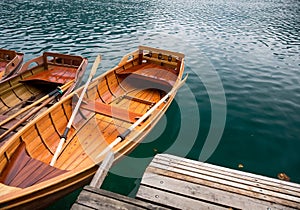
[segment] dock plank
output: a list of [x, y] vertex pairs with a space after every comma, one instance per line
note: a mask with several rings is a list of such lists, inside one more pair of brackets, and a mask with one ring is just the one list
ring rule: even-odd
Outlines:
[[293, 195], [294, 195], [295, 191], [299, 197], [300, 195], [300, 191], [299, 184], [294, 183], [268, 177], [251, 173], [241, 171], [227, 168], [207, 163], [197, 161], [197, 164], [196, 164], [188, 159], [175, 156], [166, 154], [162, 155], [160, 155], [153, 159], [153, 162], [160, 162], [158, 163], [165, 161], [170, 164], [177, 164], [183, 165], [190, 168], [191, 169], [193, 168], [198, 169], [204, 172], [205, 171], [211, 172], [215, 174], [223, 174], [228, 176], [228, 178], [233, 178], [235, 177], [240, 179], [247, 180], [261, 184], [264, 184], [268, 186], [272, 186], [276, 188], [280, 192], [281, 189], [286, 190], [290, 190]]
[[200, 200], [187, 197], [171, 192], [155, 188], [149, 187], [142, 185], [139, 189], [137, 197], [138, 199], [142, 199], [148, 202], [157, 203], [158, 203], [165, 206], [169, 209], [188, 209], [192, 210], [205, 209], [218, 210], [222, 210], [229, 209], [228, 207], [217, 205], [211, 204], [213, 203], [205, 202]]
[[[263, 201], [257, 202], [257, 199], [252, 198], [244, 195], [236, 194], [234, 195], [230, 192], [215, 188], [207, 186], [194, 183], [190, 183], [186, 181], [176, 179], [165, 176], [161, 176], [157, 174], [153, 173], [148, 173], [144, 175], [144, 180], [140, 189], [140, 191], [143, 187], [147, 188], [151, 188], [162, 191], [168, 191], [174, 194], [179, 195], [185, 197], [189, 197], [193, 200], [197, 200], [204, 201], [215, 204], [218, 207], [217, 205], [226, 206], [226, 209], [232, 208], [237, 209], [265, 209], [266, 206], [274, 210], [283, 208], [283, 206], [272, 203], [273, 202]], [[142, 195], [139, 190], [138, 198], [139, 197], [144, 199], [146, 195]], [[190, 207], [190, 203], [188, 203], [188, 207]], [[200, 206], [204, 206], [205, 203]], [[181, 197], [179, 200], [181, 201]]]
[[122, 195], [89, 186], [85, 186], [83, 190], [80, 194], [76, 201], [75, 205], [73, 205], [71, 209], [73, 210], [86, 209], [97, 209], [101, 210], [101, 209], [105, 210], [109, 209], [113, 210], [116, 209], [131, 210], [138, 209], [136, 210], [143, 209], [150, 209], [165, 210], [166, 208], [146, 202], [138, 200]]
[[[202, 162], [190, 160], [183, 158], [165, 154], [158, 154], [152, 161], [145, 171], [140, 187], [136, 197], [139, 199], [150, 199], [145, 192], [146, 189], [153, 193], [153, 191], [163, 191], [169, 196], [179, 196], [178, 200], [189, 198], [198, 201], [200, 200], [210, 204], [220, 205], [222, 207], [242, 209], [300, 209], [300, 197], [299, 192], [300, 188], [299, 184], [287, 182], [245, 172], [235, 170]], [[168, 198], [164, 198], [161, 202], [165, 202]], [[186, 202], [190, 205], [193, 202]]]
[[197, 172], [189, 171], [185, 169], [169, 167], [167, 174], [165, 171], [165, 165], [153, 164], [153, 168], [149, 168], [149, 172], [151, 170], [162, 175], [167, 175], [167, 176], [171, 175], [179, 179], [185, 179], [185, 176], [191, 182], [195, 182], [199, 184], [210, 185], [216, 187], [224, 188], [224, 190], [228, 190], [236, 193], [245, 194], [252, 197], [258, 197], [263, 199], [267, 196], [272, 196], [272, 199], [285, 205], [293, 205], [294, 201], [300, 203], [300, 198], [282, 193], [275, 192], [270, 190], [261, 188], [255, 185], [254, 183], [250, 185], [247, 183], [240, 183], [243, 181], [237, 180], [231, 180], [225, 179], [228, 177], [219, 177], [217, 173], [216, 176], [206, 175]]

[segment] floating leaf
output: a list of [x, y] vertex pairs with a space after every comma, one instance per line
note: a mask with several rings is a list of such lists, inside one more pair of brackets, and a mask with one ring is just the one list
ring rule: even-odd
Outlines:
[[276, 176], [281, 180], [288, 181], [290, 181], [290, 177], [288, 176], [284, 173], [280, 173]]

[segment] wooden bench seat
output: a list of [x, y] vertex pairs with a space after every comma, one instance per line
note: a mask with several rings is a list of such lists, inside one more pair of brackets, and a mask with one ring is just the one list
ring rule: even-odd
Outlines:
[[3, 172], [0, 177], [0, 183], [7, 185], [12, 187], [25, 188], [44, 181], [66, 172], [66, 170], [61, 170], [57, 168], [51, 166], [43, 162], [30, 157], [26, 151], [25, 143], [21, 143], [17, 150], [13, 155], [8, 164]]
[[81, 108], [91, 111], [93, 111], [100, 114], [118, 119], [128, 122], [133, 123], [139, 118], [143, 115], [141, 114], [132, 112], [125, 109], [120, 108], [115, 106], [108, 105], [98, 101], [93, 101], [95, 102], [86, 103], [86, 105], [84, 102], [81, 106]]
[[56, 66], [52, 66], [47, 70], [43, 71], [31, 76], [24, 79], [20, 82], [35, 81], [50, 83], [54, 83], [58, 85], [62, 85], [76, 78], [77, 68], [68, 67]]
[[160, 83], [167, 86], [173, 86], [176, 81], [177, 77], [176, 73], [172, 69], [159, 65], [151, 63], [143, 63], [143, 64], [130, 67], [130, 68], [116, 72], [116, 74], [121, 75], [129, 75], [129, 74], [133, 77], [141, 79], [147, 80], [154, 83]]

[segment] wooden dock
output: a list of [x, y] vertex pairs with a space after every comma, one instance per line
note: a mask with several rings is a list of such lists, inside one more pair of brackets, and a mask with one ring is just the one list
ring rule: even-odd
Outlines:
[[86, 186], [71, 209], [74, 209], [154, 209], [219, 209], [264, 209], [268, 210], [279, 209], [300, 209], [300, 185], [295, 183], [288, 182], [253, 174], [192, 160], [165, 154], [160, 154], [155, 157], [147, 168], [143, 176], [136, 198], [130, 198], [102, 190], [97, 187]]

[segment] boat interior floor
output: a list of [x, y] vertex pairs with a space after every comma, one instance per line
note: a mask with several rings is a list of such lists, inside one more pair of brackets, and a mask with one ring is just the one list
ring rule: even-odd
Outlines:
[[21, 143], [17, 149], [17, 150], [13, 155], [8, 164], [3, 172], [0, 177], [0, 183], [14, 187], [25, 188], [44, 181], [66, 172], [66, 170], [62, 170], [51, 166], [45, 163], [30, 157], [26, 151], [25, 143]]

